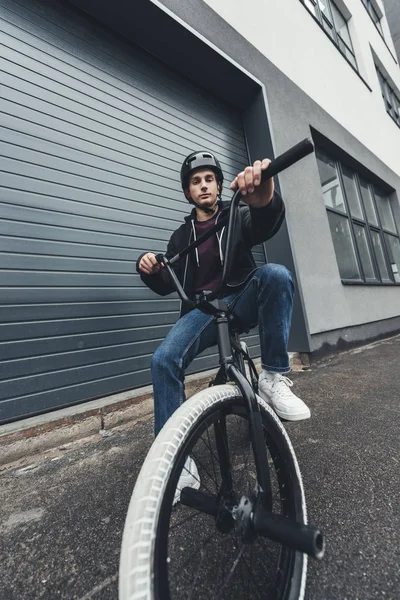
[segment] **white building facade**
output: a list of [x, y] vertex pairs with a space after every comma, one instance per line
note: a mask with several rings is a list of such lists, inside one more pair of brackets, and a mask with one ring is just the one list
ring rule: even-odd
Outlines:
[[[376, 335], [381, 324], [382, 331], [398, 331], [400, 310], [399, 239], [400, 116], [400, 70], [382, 2], [371, 0], [290, 0], [283, 2], [256, 0], [244, 3], [207, 0], [207, 4], [248, 41], [300, 90], [295, 93], [285, 92], [277, 86], [265, 84], [277, 152], [283, 150], [291, 131], [310, 129], [318, 148], [317, 159], [283, 174], [280, 180], [287, 207], [289, 235], [308, 323], [312, 352], [318, 350], [323, 343], [333, 343]], [[367, 173], [382, 179], [381, 185]], [[308, 108], [311, 103], [319, 107]]]

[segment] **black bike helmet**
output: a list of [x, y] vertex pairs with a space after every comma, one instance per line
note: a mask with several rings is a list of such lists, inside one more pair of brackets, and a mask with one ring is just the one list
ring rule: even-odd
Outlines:
[[215, 172], [219, 186], [222, 191], [223, 175], [220, 163], [212, 153], [208, 151], [196, 151], [187, 156], [183, 162], [180, 173], [182, 189], [184, 190], [188, 188], [189, 176], [195, 169], [204, 168], [210, 168]]

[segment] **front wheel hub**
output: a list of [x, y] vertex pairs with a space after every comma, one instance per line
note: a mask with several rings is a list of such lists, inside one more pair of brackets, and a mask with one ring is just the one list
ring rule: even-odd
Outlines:
[[244, 543], [249, 543], [253, 541], [256, 537], [256, 533], [253, 526], [253, 522], [254, 502], [250, 498], [243, 495], [235, 511], [234, 517], [236, 522], [236, 527], [237, 531]]
[[230, 493], [226, 493], [220, 497], [218, 514], [216, 520], [216, 526], [219, 531], [224, 534], [228, 533], [235, 527], [234, 512], [235, 508], [234, 508], [237, 504], [237, 499], [235, 494], [232, 490]]

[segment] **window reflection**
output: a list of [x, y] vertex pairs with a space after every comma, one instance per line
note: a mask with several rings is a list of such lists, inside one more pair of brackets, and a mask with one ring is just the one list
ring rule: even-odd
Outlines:
[[380, 233], [376, 231], [372, 230], [371, 232], [372, 240], [375, 252], [375, 255], [377, 259], [378, 266], [381, 278], [384, 281], [390, 281], [389, 273], [386, 264], [383, 251]]
[[343, 165], [342, 171], [343, 175], [343, 180], [346, 193], [350, 209], [351, 216], [361, 219], [363, 219], [362, 211], [355, 182], [353, 175], [353, 171]]
[[316, 155], [321, 184], [326, 207], [327, 206], [346, 213], [346, 210], [341, 189], [340, 186], [335, 162], [327, 156], [319, 151], [317, 151]]
[[393, 275], [394, 279], [397, 283], [400, 283], [400, 242], [398, 238], [390, 235], [386, 234], [387, 246], [388, 248], [389, 260]]
[[393, 233], [397, 233], [394, 219], [389, 199], [386, 194], [375, 186], [374, 191], [377, 204], [378, 211], [380, 216], [383, 228]]
[[377, 280], [374, 269], [370, 252], [367, 241], [365, 227], [360, 225], [355, 225], [355, 233], [357, 246], [359, 250], [360, 257], [365, 279], [371, 281]]
[[361, 278], [352, 241], [348, 219], [332, 212], [328, 212], [329, 223], [334, 246], [340, 273], [342, 279], [353, 280], [360, 280]]
[[373, 225], [378, 225], [378, 222], [374, 206], [372, 197], [370, 192], [368, 183], [364, 179], [360, 178], [360, 188], [363, 201], [367, 217], [368, 222]]

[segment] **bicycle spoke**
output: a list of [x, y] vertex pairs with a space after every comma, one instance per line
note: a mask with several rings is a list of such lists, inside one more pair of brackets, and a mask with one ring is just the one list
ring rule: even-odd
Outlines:
[[228, 575], [228, 577], [223, 586], [224, 587], [219, 590], [219, 594], [216, 598], [216, 600], [220, 599], [221, 598], [221, 594], [225, 589], [232, 577], [243, 553], [245, 548], [245, 544], [242, 544], [238, 555], [235, 560], [233, 565]]
[[[227, 549], [227, 545], [225, 544], [224, 543], [223, 554], [220, 561], [219, 562], [215, 587], [218, 588], [219, 576], [220, 572], [222, 573], [221, 580], [224, 581], [224, 560], [223, 560], [225, 557]], [[213, 597], [216, 598], [216, 596]]]
[[195, 591], [195, 586], [200, 573], [200, 570], [204, 559], [205, 553], [204, 548], [201, 552], [201, 559], [198, 568], [196, 576], [193, 581], [192, 588], [190, 593], [189, 600], [191, 600]]
[[[253, 564], [253, 554], [254, 546], [252, 546], [250, 557], [250, 564]], [[248, 580], [248, 584], [247, 593], [249, 596], [250, 586], [251, 578], [249, 576]]]
[[219, 460], [218, 456], [212, 448], [212, 443], [210, 439], [209, 432], [208, 428], [207, 431], [207, 435], [209, 440], [209, 444], [211, 445], [208, 446], [203, 438], [204, 437], [201, 437], [199, 438], [210, 452], [210, 453], [215, 459], [217, 461]]
[[[243, 570], [243, 565], [241, 560], [240, 563], [240, 576], [242, 581], [243, 587], [243, 591], [245, 587], [245, 582]], [[232, 537], [234, 538], [235, 542], [235, 544], [239, 547], [240, 545], [239, 540], [237, 534], [236, 536], [234, 531]]]
[[[245, 588], [245, 581], [243, 571], [243, 565], [241, 561], [240, 562], [240, 576], [242, 583], [242, 587], [244, 591]], [[247, 590], [247, 597], [248, 595], [248, 588]]]
[[198, 511], [197, 511], [192, 514], [186, 517], [180, 521], [176, 523], [175, 523], [171, 526], [170, 527], [170, 531], [185, 523], [186, 523], [197, 517], [201, 516], [205, 513], [202, 513]]
[[226, 487], [231, 488], [232, 486], [232, 469], [230, 460], [228, 440], [227, 438], [226, 417], [222, 417], [214, 424], [214, 428], [218, 453], [221, 472], [221, 477]]
[[[199, 550], [197, 547], [196, 550], [190, 554], [190, 556], [186, 559], [184, 563], [179, 565], [179, 569], [181, 570], [185, 568], [190, 562], [198, 552]], [[202, 543], [202, 548], [209, 544], [209, 543], [214, 536], [215, 535], [214, 530]]]
[[[250, 594], [251, 583], [251, 579], [247, 574], [247, 589], [246, 596], [248, 600], [252, 600], [252, 596]], [[241, 567], [243, 571], [243, 562], [241, 562]]]
[[[249, 442], [249, 445], [247, 449], [247, 458], [244, 453], [244, 449], [243, 449], [244, 469], [244, 473], [250, 474], [249, 473], [249, 466], [250, 454], [252, 454], [251, 442]], [[247, 491], [247, 495], [250, 495], [253, 491], [254, 490], [249, 489], [250, 486], [250, 482], [248, 478], [247, 483], [248, 483], [246, 493]]]
[[[211, 448], [211, 443], [209, 435], [209, 431], [207, 427], [207, 435], [209, 440], [210, 446], [210, 451], [212, 463], [213, 471], [214, 471], [216, 488], [216, 493], [218, 493], [218, 487], [216, 470], [214, 460], [214, 453]], [[202, 437], [201, 440], [203, 441], [204, 445], [205, 443]]]
[[[206, 474], [210, 477], [210, 478], [212, 482], [212, 476], [211, 478], [207, 470], [204, 466], [202, 462], [194, 453], [193, 450], [191, 453], [194, 458], [196, 463], [203, 469]], [[202, 481], [197, 477], [194, 478], [199, 482], [201, 487], [202, 487], [212, 496], [214, 496], [213, 492], [205, 485], [204, 481]], [[185, 470], [189, 472], [187, 469]]]
[[[239, 432], [234, 457], [239, 460], [238, 451], [241, 455], [241, 474], [238, 474], [238, 483], [240, 486], [240, 490], [242, 494], [247, 493], [248, 496], [249, 481], [245, 482], [244, 480], [249, 473], [249, 469], [248, 467], [250, 458], [251, 448], [251, 442], [246, 443], [240, 443], [245, 437], [247, 432], [246, 429], [246, 421], [241, 418], [240, 423]], [[238, 469], [235, 469], [236, 474]]]
[[255, 589], [261, 593], [261, 595], [260, 597], [257, 593], [257, 598], [261, 597], [261, 599], [265, 598], [265, 590], [263, 589], [260, 590], [259, 585], [255, 580], [253, 576], [252, 572], [245, 558], [243, 558], [243, 563], [246, 567], [249, 573], [251, 581], [254, 583]]

